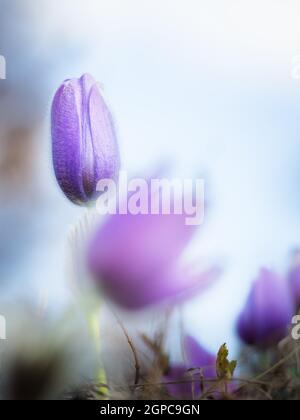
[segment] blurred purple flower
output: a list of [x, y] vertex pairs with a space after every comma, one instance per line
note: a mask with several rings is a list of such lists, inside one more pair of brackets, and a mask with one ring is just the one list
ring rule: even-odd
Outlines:
[[73, 203], [84, 204], [97, 197], [96, 188], [98, 181], [105, 178], [116, 179], [119, 168], [119, 154], [117, 142], [111, 115], [106, 105], [95, 80], [89, 75], [85, 74], [79, 79], [71, 79], [64, 82], [55, 94], [52, 107], [52, 145], [54, 169], [59, 184], [63, 192]]
[[211, 282], [217, 274], [217, 269], [211, 269], [200, 274], [194, 273], [191, 267], [184, 267], [179, 263], [179, 258], [195, 232], [195, 226], [186, 226], [185, 221], [185, 215], [166, 214], [156, 215], [149, 214], [127, 215], [118, 214], [109, 216], [97, 230], [88, 249], [88, 264], [91, 272], [96, 281], [113, 300], [122, 306], [132, 309], [137, 309], [151, 304], [158, 303], [168, 298], [184, 297], [188, 294], [193, 294]]
[[288, 277], [291, 289], [295, 304], [297, 309], [300, 309], [300, 251], [298, 250], [294, 253], [293, 257], [292, 266], [289, 272], [289, 273]]
[[[190, 399], [194, 397], [199, 397], [203, 391], [211, 387], [214, 383], [205, 383], [205, 380], [212, 380], [216, 379], [216, 356], [208, 352], [203, 348], [199, 344], [193, 337], [187, 336], [185, 339], [184, 346], [187, 360], [186, 364], [177, 364], [171, 365], [168, 372], [164, 377], [164, 382], [179, 382], [177, 383], [166, 385], [169, 393], [172, 397]], [[202, 375], [203, 387], [200, 386], [201, 380]]]
[[255, 345], [259, 347], [268, 347], [277, 343], [287, 335], [287, 328], [291, 321], [293, 314], [293, 303], [292, 298], [287, 281], [278, 276], [274, 273], [264, 268], [260, 272], [259, 276], [253, 286], [244, 309], [239, 318], [237, 326], [238, 333], [241, 339], [248, 345]]

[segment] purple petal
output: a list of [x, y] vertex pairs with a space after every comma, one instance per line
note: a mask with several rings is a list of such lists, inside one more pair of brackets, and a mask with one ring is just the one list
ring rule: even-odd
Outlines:
[[250, 345], [267, 346], [275, 344], [287, 334], [287, 326], [290, 324], [293, 313], [293, 304], [292, 299], [287, 282], [282, 279], [267, 269], [262, 269], [259, 276], [252, 289], [245, 307], [238, 321], [238, 332], [241, 338], [245, 343]]
[[300, 267], [295, 267], [290, 273], [289, 278], [293, 295], [297, 307], [299, 308], [300, 306]]
[[289, 273], [288, 278], [293, 296], [295, 304], [297, 309], [300, 309], [300, 252], [299, 250], [295, 250], [293, 254], [293, 256], [292, 265]]
[[188, 362], [190, 367], [198, 368], [202, 368], [204, 374], [207, 379], [211, 379], [216, 377], [216, 357], [212, 354], [207, 351], [201, 346], [199, 344], [192, 336], [187, 336], [185, 339], [185, 349]]
[[[193, 399], [193, 387], [192, 382], [193, 378], [192, 374], [188, 372], [185, 366], [181, 364], [176, 365], [172, 365], [167, 374], [163, 378], [163, 382], [167, 384], [166, 387], [170, 395], [175, 398], [184, 399]], [[199, 384], [195, 384], [194, 389], [194, 394], [199, 395], [200, 391], [200, 387]]]
[[195, 227], [185, 225], [184, 215], [153, 215], [149, 214], [145, 215], [134, 215], [128, 214], [124, 215], [116, 214], [108, 217], [104, 223], [97, 231], [90, 248], [90, 255], [93, 269], [97, 271], [98, 269], [106, 271], [110, 274], [131, 276], [134, 278], [141, 276], [154, 277], [171, 262], [175, 261], [179, 256], [194, 233]]
[[93, 85], [90, 92], [89, 107], [89, 122], [92, 140], [91, 143], [93, 147], [94, 169], [94, 182], [96, 183], [102, 179], [114, 179], [116, 180], [120, 165], [119, 152], [114, 126], [110, 112], [105, 103], [98, 89], [97, 85]]
[[164, 382], [179, 382], [172, 384], [168, 384], [167, 387], [169, 394], [176, 398], [181, 398], [192, 399], [192, 397], [199, 397], [201, 394], [201, 389], [200, 384], [203, 380], [202, 386], [205, 391], [214, 385], [208, 382], [205, 383], [205, 379], [210, 380], [216, 379], [216, 357], [208, 352], [191, 336], [186, 336], [184, 343], [185, 352], [187, 357], [187, 362], [186, 366], [183, 364], [175, 364], [171, 366], [168, 372], [164, 377]]
[[77, 87], [75, 82], [69, 81], [61, 85], [54, 98], [52, 108], [52, 148], [54, 168], [57, 180], [61, 188], [71, 201], [76, 202], [85, 201], [85, 195], [82, 184], [81, 157], [81, 138], [82, 134], [81, 107], [81, 99], [78, 97], [79, 83]]
[[195, 227], [185, 225], [184, 215], [127, 215], [111, 215], [97, 231], [89, 247], [89, 266], [91, 271], [109, 294], [118, 302], [127, 307], [139, 307], [162, 300], [168, 297], [182, 292], [189, 288], [198, 286], [201, 281], [208, 281], [206, 272], [203, 277], [191, 275], [186, 271], [180, 270], [175, 263], [195, 231]]
[[[120, 305], [129, 309], [138, 309], [153, 304], [159, 303], [171, 299], [173, 304], [178, 303], [192, 297], [201, 292], [215, 280], [219, 273], [217, 269], [212, 269], [197, 275], [190, 275], [188, 271], [180, 270], [176, 268], [172, 269], [160, 272], [148, 278], [146, 272], [143, 277], [135, 276], [125, 277], [124, 274], [114, 278], [106, 276], [107, 282], [104, 281], [104, 286], [105, 292], [115, 300]], [[103, 274], [102, 280], [106, 277]]]

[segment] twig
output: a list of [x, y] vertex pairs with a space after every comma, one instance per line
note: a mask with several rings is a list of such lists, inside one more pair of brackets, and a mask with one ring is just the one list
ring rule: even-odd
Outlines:
[[135, 347], [132, 340], [128, 334], [122, 322], [119, 318], [115, 312], [113, 312], [114, 315], [127, 340], [129, 346], [132, 352], [134, 358], [135, 366], [135, 379], [134, 384], [136, 387], [139, 383], [140, 377], [140, 365], [138, 355]]

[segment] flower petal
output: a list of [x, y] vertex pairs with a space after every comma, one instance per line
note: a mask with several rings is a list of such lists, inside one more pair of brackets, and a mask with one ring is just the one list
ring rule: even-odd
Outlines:
[[54, 168], [57, 180], [61, 188], [70, 200], [76, 203], [81, 201], [85, 201], [85, 194], [82, 185], [81, 158], [81, 139], [82, 135], [81, 104], [81, 97], [79, 93], [80, 86], [78, 81], [71, 80], [64, 83], [57, 92], [54, 98], [52, 108], [52, 149]]
[[258, 278], [254, 284], [245, 307], [238, 321], [238, 332], [240, 336], [247, 344], [252, 345], [267, 346], [275, 343], [284, 337], [287, 332], [287, 327], [291, 321], [293, 313], [293, 306], [292, 297], [288, 285], [286, 281], [270, 271], [266, 269], [262, 269]]

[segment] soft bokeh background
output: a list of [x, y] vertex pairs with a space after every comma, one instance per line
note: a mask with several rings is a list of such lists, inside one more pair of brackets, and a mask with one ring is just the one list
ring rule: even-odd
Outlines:
[[191, 255], [199, 255], [220, 261], [224, 267], [224, 273], [219, 283], [202, 297], [194, 300], [184, 308], [186, 328], [208, 347], [215, 350], [225, 341], [234, 346], [234, 322], [244, 300], [250, 283], [262, 264], [284, 273], [292, 250], [300, 244], [300, 80], [297, 76], [297, 58], [300, 54], [300, 3], [296, 0], [163, 0], [0, 0], [0, 52], [7, 60], [7, 80], [0, 80], [0, 263], [1, 299], [14, 304], [20, 295], [37, 302], [46, 296], [52, 309], [62, 308], [69, 297], [66, 276], [66, 239], [70, 227], [83, 212], [69, 203], [59, 191], [53, 176], [50, 156], [49, 111], [53, 93], [63, 79], [89, 72], [100, 81], [113, 113], [118, 131], [124, 169], [132, 173], [143, 173], [163, 162], [172, 162], [174, 174], [185, 176], [205, 174], [210, 205], [206, 220], [190, 250]]

